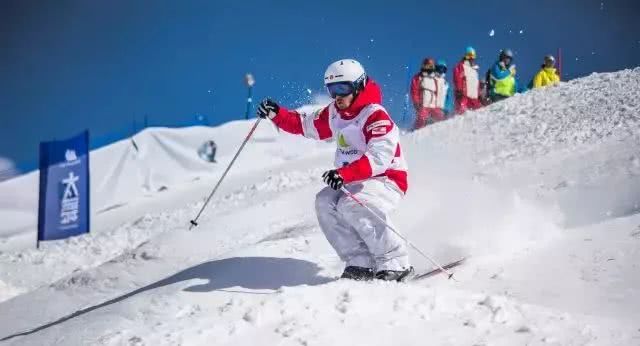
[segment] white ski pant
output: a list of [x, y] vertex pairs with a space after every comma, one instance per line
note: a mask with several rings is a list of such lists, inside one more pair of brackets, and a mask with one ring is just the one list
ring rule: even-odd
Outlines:
[[[402, 270], [409, 267], [409, 261], [407, 247], [404, 241], [367, 210], [342, 192], [326, 187], [317, 194], [315, 206], [319, 224], [327, 239], [342, 260], [349, 266], [356, 266], [370, 268], [377, 270]], [[385, 177], [371, 179], [361, 182], [345, 185], [346, 189], [353, 194], [383, 219], [393, 227], [390, 222], [389, 213], [396, 208], [402, 197], [402, 193], [395, 184]]]

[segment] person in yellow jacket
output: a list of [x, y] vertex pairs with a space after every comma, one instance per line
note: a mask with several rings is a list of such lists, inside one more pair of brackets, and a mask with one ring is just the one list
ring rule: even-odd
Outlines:
[[555, 59], [552, 55], [548, 55], [544, 57], [544, 63], [541, 68], [541, 69], [535, 76], [533, 80], [533, 88], [539, 88], [551, 85], [559, 84], [560, 79], [556, 71], [555, 64]]

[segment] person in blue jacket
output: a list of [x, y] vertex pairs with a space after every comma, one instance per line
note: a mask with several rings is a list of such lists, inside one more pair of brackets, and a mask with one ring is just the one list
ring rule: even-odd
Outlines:
[[500, 52], [498, 60], [487, 73], [487, 83], [491, 102], [496, 102], [512, 96], [517, 92], [522, 92], [526, 90], [519, 88], [517, 79], [516, 78], [516, 67], [513, 61], [513, 52], [509, 49], [505, 49]]
[[447, 65], [445, 60], [440, 59], [436, 62], [435, 71], [435, 76], [438, 81], [443, 85], [446, 92], [444, 103], [442, 106], [442, 109], [445, 115], [449, 118], [455, 115], [453, 110], [454, 110], [453, 90], [450, 85], [446, 79]]

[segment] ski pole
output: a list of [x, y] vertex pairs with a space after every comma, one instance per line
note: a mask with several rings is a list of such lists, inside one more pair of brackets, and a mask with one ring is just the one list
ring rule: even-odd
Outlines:
[[209, 195], [204, 204], [194, 219], [190, 221], [190, 225], [189, 230], [198, 225], [197, 221], [201, 215], [215, 193], [223, 180], [248, 141], [252, 136], [256, 129], [262, 118], [258, 117], [251, 129], [244, 140], [233, 158]]
[[443, 273], [447, 275], [449, 279], [456, 281], [453, 277], [453, 273], [446, 270], [439, 264], [429, 256], [422, 251], [416, 246], [391, 226], [375, 212], [365, 204], [361, 201], [353, 194], [347, 190], [343, 185], [340, 190], [356, 202], [358, 204], [366, 209], [373, 215], [378, 219], [388, 228], [392, 231], [402, 239], [410, 246], [434, 265]]

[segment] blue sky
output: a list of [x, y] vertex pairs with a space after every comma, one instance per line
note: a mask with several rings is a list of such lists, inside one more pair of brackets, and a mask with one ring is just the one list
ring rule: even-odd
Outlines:
[[573, 78], [594, 72], [619, 70], [640, 65], [640, 32], [635, 22], [640, 16], [640, 2], [636, 0], [602, 1], [472, 1], [279, 1], [271, 2], [249, 1], [36, 1], [4, 0], [0, 3], [0, 155], [14, 160], [22, 170], [33, 169], [37, 161], [39, 141], [68, 137], [86, 128], [90, 130], [94, 147], [130, 134], [147, 116], [149, 125], [177, 126], [191, 123], [197, 114], [205, 114], [213, 125], [244, 117], [246, 90], [242, 78], [247, 71], [256, 76], [254, 99], [270, 96], [290, 107], [309, 102], [308, 88], [314, 93], [323, 93], [322, 74], [329, 63], [340, 58], [352, 57], [361, 61], [371, 76], [382, 85], [385, 105], [395, 119], [402, 120], [407, 80], [407, 65], [413, 73], [424, 56], [444, 57], [452, 67], [468, 44], [476, 48], [483, 73], [494, 60], [501, 47], [514, 49], [519, 76], [524, 83], [530, 80], [545, 54], [563, 49], [565, 78]]

